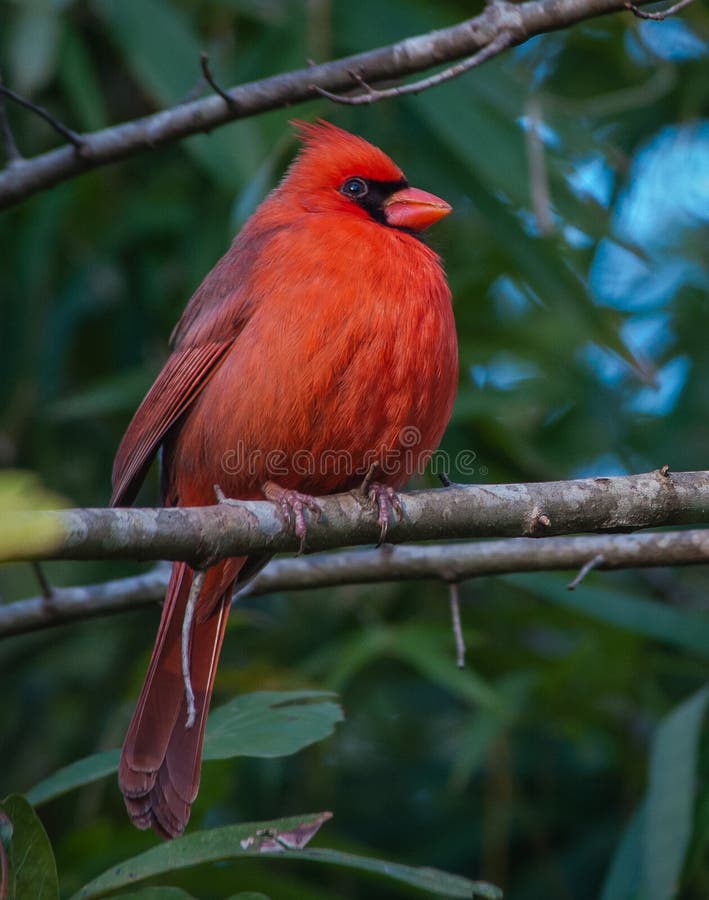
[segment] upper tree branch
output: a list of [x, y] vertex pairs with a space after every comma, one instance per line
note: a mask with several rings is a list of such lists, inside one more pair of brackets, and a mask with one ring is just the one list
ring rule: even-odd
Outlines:
[[680, 0], [676, 3], [665, 9], [660, 11], [645, 12], [639, 9], [637, 4], [625, 0], [625, 7], [630, 10], [639, 18], [657, 21], [661, 21], [675, 14], [690, 5], [695, 0]]
[[391, 45], [323, 64], [237, 86], [227, 92], [229, 101], [217, 95], [186, 103], [143, 118], [77, 137], [80, 142], [80, 153], [75, 146], [65, 146], [27, 160], [16, 160], [13, 166], [0, 173], [0, 208], [9, 206], [36, 193], [88, 170], [182, 138], [191, 134], [208, 131], [227, 122], [318, 97], [318, 88], [339, 94], [356, 86], [358, 78], [370, 85], [408, 75], [475, 54], [492, 43], [508, 35], [510, 45], [519, 44], [538, 34], [567, 27], [586, 19], [625, 9], [625, 0], [531, 0], [521, 5], [498, 0], [487, 6], [481, 14], [457, 25], [407, 39]]
[[[539, 483], [474, 486], [453, 485], [439, 490], [417, 491], [401, 495], [403, 518], [391, 524], [386, 539], [393, 543], [478, 537], [522, 536], [537, 537], [568, 533], [628, 531], [640, 528], [709, 522], [709, 471], [669, 473], [664, 469], [641, 475]], [[53, 523], [59, 536], [53, 550], [39, 554], [34, 549], [14, 549], [7, 559], [21, 562], [37, 559], [88, 559], [183, 560], [198, 568], [209, 565], [222, 558], [298, 550], [298, 539], [282, 518], [277, 506], [267, 501], [245, 501], [239, 504], [197, 508], [121, 509], [81, 509], [15, 514], [17, 523], [27, 533]], [[376, 511], [352, 493], [319, 498], [322, 516], [308, 525], [307, 548], [315, 551], [377, 542], [379, 533]]]
[[471, 57], [442, 71], [413, 83], [381, 90], [373, 89], [357, 72], [352, 72], [357, 82], [363, 89], [362, 93], [351, 95], [336, 94], [319, 87], [315, 88], [320, 95], [335, 102], [347, 105], [368, 105], [378, 101], [416, 94], [442, 84], [481, 65], [511, 46], [515, 43], [513, 32], [502, 31], [488, 44]]

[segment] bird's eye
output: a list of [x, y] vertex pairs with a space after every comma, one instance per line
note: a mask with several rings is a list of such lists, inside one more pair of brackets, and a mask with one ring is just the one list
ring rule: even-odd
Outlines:
[[365, 180], [359, 177], [354, 177], [346, 180], [341, 187], [340, 190], [344, 195], [353, 199], [358, 199], [364, 197], [368, 191], [368, 186]]

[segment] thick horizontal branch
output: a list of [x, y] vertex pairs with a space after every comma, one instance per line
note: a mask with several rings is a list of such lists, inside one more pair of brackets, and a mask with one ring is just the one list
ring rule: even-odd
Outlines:
[[[390, 543], [482, 537], [536, 537], [585, 532], [633, 531], [640, 528], [709, 523], [709, 471], [670, 473], [664, 469], [640, 475], [522, 484], [480, 485], [456, 485], [436, 490], [416, 491], [401, 495], [402, 516], [393, 520], [386, 537]], [[196, 567], [208, 566], [221, 558], [295, 551], [300, 543], [275, 504], [267, 501], [236, 501], [211, 507], [130, 509], [78, 509], [16, 514], [5, 522], [16, 525], [19, 533], [53, 533], [52, 547], [40, 553], [35, 546], [21, 544], [0, 552], [0, 561], [131, 559], [136, 560], [183, 560]], [[375, 507], [354, 492], [319, 498], [322, 514], [317, 520], [309, 513], [307, 549], [313, 551], [376, 543], [380, 535]]]
[[[413, 545], [348, 551], [274, 560], [257, 575], [242, 594], [256, 596], [279, 591], [321, 588], [345, 584], [359, 584], [406, 580], [433, 579], [452, 582], [488, 575], [551, 570], [579, 570], [593, 560], [597, 569], [611, 569], [709, 564], [709, 529], [625, 535], [594, 535], [549, 538], [542, 541], [528, 538], [507, 539], [442, 545]], [[26, 599], [0, 607], [0, 636], [23, 633], [80, 619], [123, 611], [162, 600], [169, 578], [170, 566], [161, 564], [145, 574], [92, 585], [56, 589], [50, 600], [43, 596]]]
[[0, 174], [0, 208], [9, 206], [36, 193], [88, 170], [180, 139], [192, 134], [208, 131], [227, 122], [317, 98], [319, 89], [340, 93], [356, 87], [359, 79], [371, 85], [412, 74], [474, 54], [507, 34], [511, 45], [517, 45], [538, 34], [567, 27], [586, 19], [626, 9], [626, 0], [533, 0], [520, 4], [497, 0], [488, 5], [480, 15], [454, 26], [407, 39], [394, 44], [326, 63], [234, 87], [228, 91], [229, 101], [217, 94], [177, 106], [152, 115], [88, 134], [79, 135], [80, 146], [68, 145], [29, 159], [17, 159]]

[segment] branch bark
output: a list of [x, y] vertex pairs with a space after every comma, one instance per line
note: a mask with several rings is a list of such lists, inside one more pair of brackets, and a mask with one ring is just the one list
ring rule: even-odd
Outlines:
[[[666, 469], [640, 475], [522, 484], [480, 485], [455, 485], [437, 490], [416, 491], [400, 495], [403, 516], [391, 524], [386, 538], [391, 543], [483, 537], [538, 537], [572, 533], [632, 531], [640, 528], [698, 524], [709, 522], [709, 471], [670, 473]], [[137, 560], [182, 560], [199, 569], [227, 557], [297, 551], [300, 543], [276, 505], [267, 501], [232, 501], [211, 507], [130, 509], [76, 509], [14, 514], [12, 522], [27, 535], [50, 528], [57, 538], [41, 552], [34, 546], [17, 545], [0, 557], [3, 561], [130, 559]], [[376, 543], [380, 535], [376, 508], [355, 492], [318, 498], [322, 516], [309, 518], [306, 549], [313, 551]]]
[[[592, 560], [595, 568], [606, 570], [628, 568], [709, 564], [709, 529], [693, 530], [624, 535], [599, 535], [538, 539], [522, 538], [442, 545], [414, 545], [350, 551], [274, 560], [257, 576], [240, 595], [258, 596], [278, 591], [324, 588], [345, 584], [361, 584], [407, 580], [434, 579], [454, 583], [475, 577], [522, 572], [581, 569]], [[169, 565], [161, 564], [145, 574], [91, 585], [55, 589], [51, 597], [39, 596], [0, 606], [0, 636], [14, 635], [91, 617], [115, 613], [155, 603], [163, 599], [170, 572]]]
[[[233, 120], [317, 98], [319, 89], [338, 94], [356, 87], [359, 79], [371, 85], [402, 77], [473, 55], [505, 35], [509, 35], [511, 47], [539, 34], [568, 27], [584, 20], [626, 9], [626, 0], [533, 0], [520, 4], [495, 0], [479, 15], [454, 26], [403, 40], [397, 43], [323, 64], [237, 86], [226, 92], [230, 101], [216, 95], [185, 103], [139, 119], [88, 134], [77, 135], [81, 147], [65, 146], [29, 159], [19, 159], [0, 173], [0, 208], [10, 206], [32, 195], [89, 170], [221, 125]], [[641, 5], [651, 0], [639, 0]]]

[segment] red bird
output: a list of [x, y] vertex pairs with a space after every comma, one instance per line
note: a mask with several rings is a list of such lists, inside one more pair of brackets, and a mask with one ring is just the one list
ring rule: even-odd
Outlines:
[[[153, 458], [162, 447], [162, 491], [166, 506], [204, 506], [214, 502], [216, 484], [231, 498], [279, 500], [284, 510], [296, 513], [297, 531], [303, 532], [303, 507], [315, 508], [311, 497], [356, 488], [376, 463], [381, 524], [386, 525], [386, 503], [437, 447], [450, 417], [458, 378], [457, 345], [449, 291], [439, 257], [417, 235], [452, 209], [443, 199], [409, 186], [401, 170], [379, 148], [330, 124], [295, 123], [304, 146], [280, 184], [249, 219], [228, 250], [193, 295], [172, 336], [173, 351], [132, 420], [118, 450], [113, 470], [113, 506], [131, 504]], [[171, 839], [184, 831], [199, 787], [203, 734], [233, 590], [265, 562], [237, 557], [209, 567], [200, 591], [189, 639], [189, 670], [195, 701], [189, 706], [182, 671], [182, 629], [193, 572], [185, 563], [175, 562], [147, 675], [122, 751], [118, 779], [132, 823]]]

